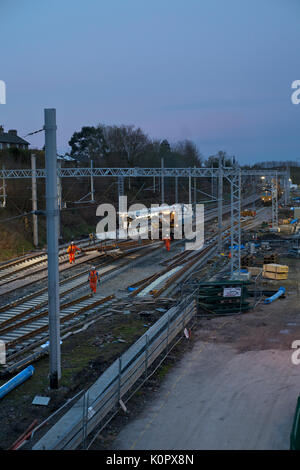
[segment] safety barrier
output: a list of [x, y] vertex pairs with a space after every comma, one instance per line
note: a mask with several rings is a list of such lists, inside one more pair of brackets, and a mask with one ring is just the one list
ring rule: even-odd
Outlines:
[[137, 382], [145, 382], [150, 374], [149, 369], [160, 359], [163, 354], [167, 355], [176, 338], [180, 333], [183, 337], [183, 332], [186, 326], [196, 314], [196, 301], [190, 297], [168, 311], [118, 359], [109, 367], [89, 389], [57, 423], [33, 446], [33, 450], [58, 449], [77, 449], [81, 444], [83, 448], [88, 448], [87, 438], [97, 427], [97, 433], [105, 427], [112, 417], [129, 399], [137, 388]]
[[298, 399], [295, 413], [293, 423], [293, 425], [290, 437], [290, 450], [300, 450], [300, 397], [299, 395]]

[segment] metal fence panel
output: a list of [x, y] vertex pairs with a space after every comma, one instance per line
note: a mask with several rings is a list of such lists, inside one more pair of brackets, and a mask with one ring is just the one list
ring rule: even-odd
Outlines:
[[[85, 397], [80, 398], [76, 404], [69, 410], [33, 448], [34, 450], [43, 449], [75, 449], [81, 444], [99, 423], [103, 421], [110, 412], [119, 406], [119, 400], [128, 392], [160, 355], [167, 350], [169, 344], [183, 329], [196, 313], [196, 301], [189, 299], [170, 309], [153, 325], [118, 359], [110, 366], [88, 390], [88, 405]], [[84, 411], [84, 407], [90, 409]]]

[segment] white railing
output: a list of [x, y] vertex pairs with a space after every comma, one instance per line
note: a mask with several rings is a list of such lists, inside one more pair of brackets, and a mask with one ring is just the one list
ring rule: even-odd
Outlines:
[[176, 337], [182, 336], [186, 326], [196, 314], [196, 300], [189, 298], [169, 310], [117, 360], [109, 367], [89, 389], [57, 423], [33, 446], [33, 450], [60, 449], [76, 449], [81, 445], [87, 449], [87, 437], [96, 429], [101, 431], [119, 409], [121, 403], [127, 401], [136, 389], [138, 384], [145, 381], [156, 363], [163, 355], [167, 355]]

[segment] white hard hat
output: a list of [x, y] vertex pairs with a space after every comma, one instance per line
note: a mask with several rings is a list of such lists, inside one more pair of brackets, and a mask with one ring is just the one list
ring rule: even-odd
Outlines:
[[95, 270], [97, 268], [94, 266], [92, 266], [92, 270]]

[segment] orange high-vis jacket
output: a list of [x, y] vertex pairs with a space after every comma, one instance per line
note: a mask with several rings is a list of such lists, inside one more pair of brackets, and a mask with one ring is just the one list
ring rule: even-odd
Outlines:
[[81, 251], [80, 250], [76, 245], [69, 245], [68, 250], [67, 248], [67, 253], [72, 254], [73, 254], [77, 251]]
[[99, 279], [99, 275], [97, 271], [90, 271], [89, 274], [89, 280], [91, 283], [95, 283]]

